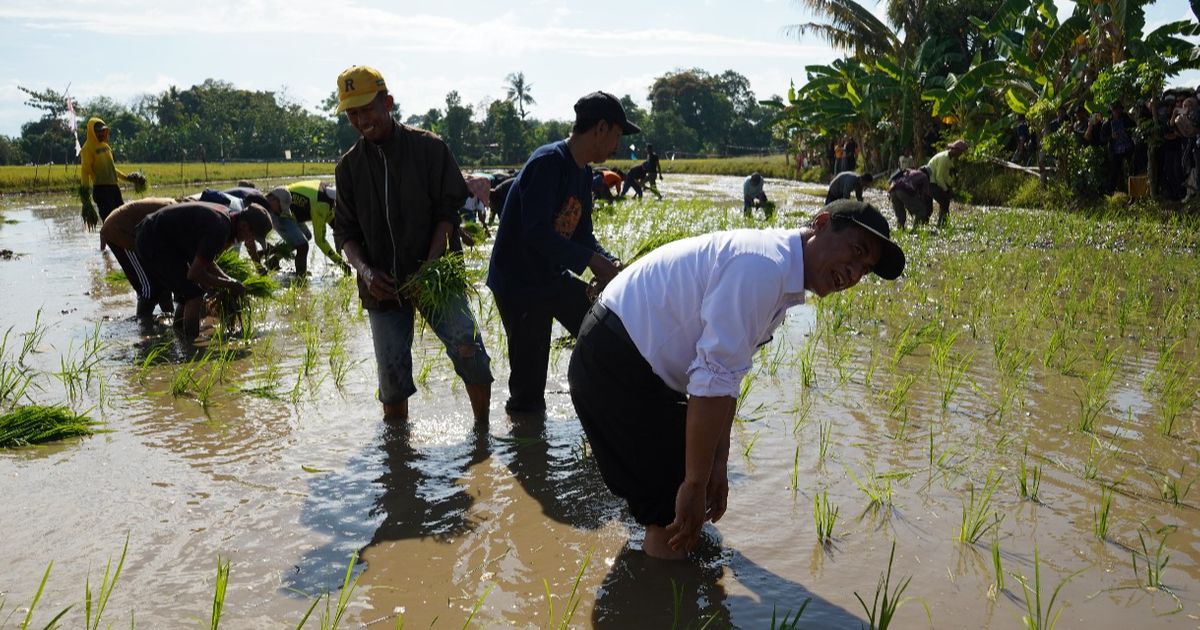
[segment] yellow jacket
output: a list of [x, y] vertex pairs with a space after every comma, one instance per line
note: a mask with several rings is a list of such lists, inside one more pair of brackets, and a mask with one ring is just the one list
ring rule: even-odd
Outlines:
[[307, 208], [312, 224], [315, 241], [319, 249], [332, 261], [340, 265], [346, 264], [341, 256], [336, 252], [327, 239], [327, 226], [332, 224], [334, 212], [333, 206], [326, 202], [318, 200], [318, 192], [320, 188], [320, 180], [306, 180], [286, 185], [287, 190], [292, 194], [292, 204]]
[[930, 182], [947, 191], [953, 190], [957, 184], [957, 177], [949, 150], [945, 150], [934, 155], [927, 164], [930, 171]]
[[97, 124], [105, 124], [99, 117], [90, 117], [86, 126], [86, 140], [81, 150], [80, 182], [82, 186], [105, 185], [116, 185], [119, 180], [129, 181], [127, 175], [116, 168], [110, 145], [106, 142], [101, 142], [96, 135], [95, 128]]

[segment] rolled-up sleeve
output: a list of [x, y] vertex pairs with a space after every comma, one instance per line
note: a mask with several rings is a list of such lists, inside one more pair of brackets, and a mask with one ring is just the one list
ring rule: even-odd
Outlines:
[[713, 272], [715, 276], [709, 284], [701, 305], [702, 331], [696, 346], [696, 357], [687, 369], [688, 379], [687, 394], [697, 396], [737, 396], [740, 392], [741, 381], [748, 372], [760, 338], [773, 321], [783, 293], [784, 273], [778, 262], [760, 254], [741, 254]]

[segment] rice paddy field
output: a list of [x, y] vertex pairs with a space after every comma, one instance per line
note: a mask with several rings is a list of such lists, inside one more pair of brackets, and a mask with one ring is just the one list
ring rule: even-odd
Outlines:
[[[545, 422], [509, 419], [503, 412], [508, 370], [500, 321], [488, 291], [476, 280], [475, 306], [496, 376], [490, 426], [474, 427], [465, 391], [429, 330], [414, 341], [415, 395], [408, 426], [389, 426], [380, 419], [370, 332], [351, 283], [314, 250], [310, 283], [284, 286], [243, 313], [241, 323], [192, 349], [179, 344], [168, 327], [138, 325], [131, 290], [111, 275], [117, 264], [80, 225], [76, 200], [67, 194], [0, 197], [0, 283], [0, 413], [18, 405], [62, 405], [99, 423], [93, 436], [0, 450], [0, 603], [0, 628], [46, 627], [57, 616], [62, 627], [225, 627], [978, 628], [1200, 628], [1200, 351], [1200, 223], [957, 205], [947, 230], [900, 233], [910, 265], [894, 284], [868, 276], [858, 287], [793, 309], [743, 385], [731, 449], [729, 510], [688, 563], [661, 562], [641, 554], [638, 530], [600, 481], [566, 391], [569, 343], [554, 344]], [[819, 208], [823, 191], [768, 179], [779, 212], [769, 222], [741, 215], [741, 176], [667, 175], [661, 201], [626, 202], [596, 210], [597, 237], [609, 249], [627, 258], [653, 240], [741, 227], [795, 228]], [[466, 252], [467, 267], [481, 273], [489, 252], [487, 244]]]

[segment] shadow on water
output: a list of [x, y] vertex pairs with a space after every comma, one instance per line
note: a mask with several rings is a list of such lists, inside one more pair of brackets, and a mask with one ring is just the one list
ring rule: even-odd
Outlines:
[[593, 459], [586, 454], [581, 428], [577, 421], [548, 422], [543, 414], [511, 415], [513, 423], [509, 438], [502, 439], [509, 447], [498, 453], [524, 491], [540, 505], [543, 514], [557, 522], [588, 530], [597, 529], [622, 514], [624, 504], [608, 490]]
[[467, 514], [475, 499], [457, 481], [473, 466], [487, 459], [490, 450], [486, 430], [473, 429], [463, 443], [415, 448], [410, 427], [384, 423], [381, 432], [368, 449], [350, 460], [342, 471], [314, 476], [300, 516], [303, 525], [332, 538], [330, 542], [305, 554], [283, 581], [284, 590], [312, 594], [335, 590], [340, 586], [348, 559], [354, 552], [389, 541], [430, 538], [443, 541], [473, 528]]
[[[863, 628], [866, 623], [851, 612], [816, 595], [800, 584], [770, 571], [735, 550], [723, 548], [717, 529], [707, 525], [700, 546], [688, 561], [667, 561], [649, 557], [640, 549], [640, 541], [632, 540], [618, 554], [597, 593], [591, 621], [594, 628], [689, 628], [772, 627], [770, 620], [782, 621], [788, 614], [792, 618], [804, 606], [800, 627], [841, 628]], [[732, 582], [729, 573], [748, 594], [734, 594], [725, 586]]]

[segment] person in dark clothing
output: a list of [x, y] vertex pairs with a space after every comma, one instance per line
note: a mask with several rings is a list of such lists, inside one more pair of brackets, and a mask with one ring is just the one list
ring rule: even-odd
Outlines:
[[1110, 107], [1110, 117], [1102, 124], [1100, 137], [1107, 143], [1108, 180], [1109, 191], [1126, 189], [1126, 175], [1133, 152], [1134, 146], [1132, 135], [1135, 123], [1128, 113], [1124, 111], [1120, 103], [1113, 103]]
[[494, 182], [493, 187], [489, 196], [491, 211], [488, 217], [487, 223], [490, 228], [497, 216], [502, 216], [505, 201], [516, 178], [514, 177], [507, 177], [498, 182]]
[[199, 324], [205, 308], [203, 297], [206, 289], [223, 289], [238, 295], [243, 294], [246, 287], [223, 272], [215, 261], [219, 254], [239, 240], [250, 248], [255, 240], [262, 244], [272, 228], [267, 211], [256, 204], [238, 212], [231, 212], [219, 204], [197, 201], [189, 201], [166, 206], [141, 220], [135, 227], [135, 249], [144, 269], [150, 274], [155, 285], [170, 290], [176, 301], [176, 326], [181, 328], [185, 338], [192, 341], [199, 333]]
[[851, 136], [847, 136], [843, 145], [843, 156], [842, 165], [838, 172], [853, 171], [857, 169], [857, 156], [859, 147], [855, 139]]
[[575, 105], [575, 122], [569, 139], [542, 146], [534, 151], [518, 175], [506, 199], [489, 266], [487, 280], [507, 335], [510, 366], [509, 397], [504, 408], [511, 413], [540, 413], [545, 411], [545, 388], [553, 320], [557, 320], [573, 336], [577, 334], [584, 315], [590, 307], [586, 284], [574, 277], [590, 269], [601, 289], [619, 272], [619, 261], [596, 241], [592, 225], [592, 170], [589, 164], [605, 161], [615, 153], [623, 135], [639, 133], [641, 129], [628, 121], [619, 100], [606, 92], [594, 92], [579, 99]]
[[838, 199], [848, 199], [853, 194], [862, 202], [864, 186], [870, 186], [875, 177], [870, 173], [859, 174], [852, 171], [847, 171], [838, 174], [830, 184], [825, 201], [826, 205]]
[[654, 184], [654, 180], [657, 176], [657, 172], [652, 168], [649, 161], [633, 166], [626, 175], [624, 181], [619, 197], [623, 198], [630, 189], [634, 190], [637, 199], [641, 201], [643, 193], [643, 188], [647, 189], [654, 193], [659, 200], [663, 198]]
[[[344, 251], [348, 262], [356, 271], [359, 297], [369, 316], [379, 379], [379, 397], [387, 420], [404, 422], [408, 417], [408, 398], [417, 390], [412, 377], [411, 347], [416, 306], [409, 295], [400, 293], [404, 283], [429, 262], [442, 257], [461, 219], [459, 211], [468, 195], [467, 184], [448, 146], [434, 134], [397, 123], [391, 114], [395, 102], [379, 72], [366, 66], [352, 66], [338, 77], [339, 112], [345, 112], [351, 125], [362, 137], [342, 156], [335, 169], [337, 195], [333, 228], [336, 248]], [[438, 336], [465, 387], [477, 425], [488, 421], [492, 378], [489, 359], [465, 293], [451, 295], [439, 308], [421, 309], [423, 317]]]

